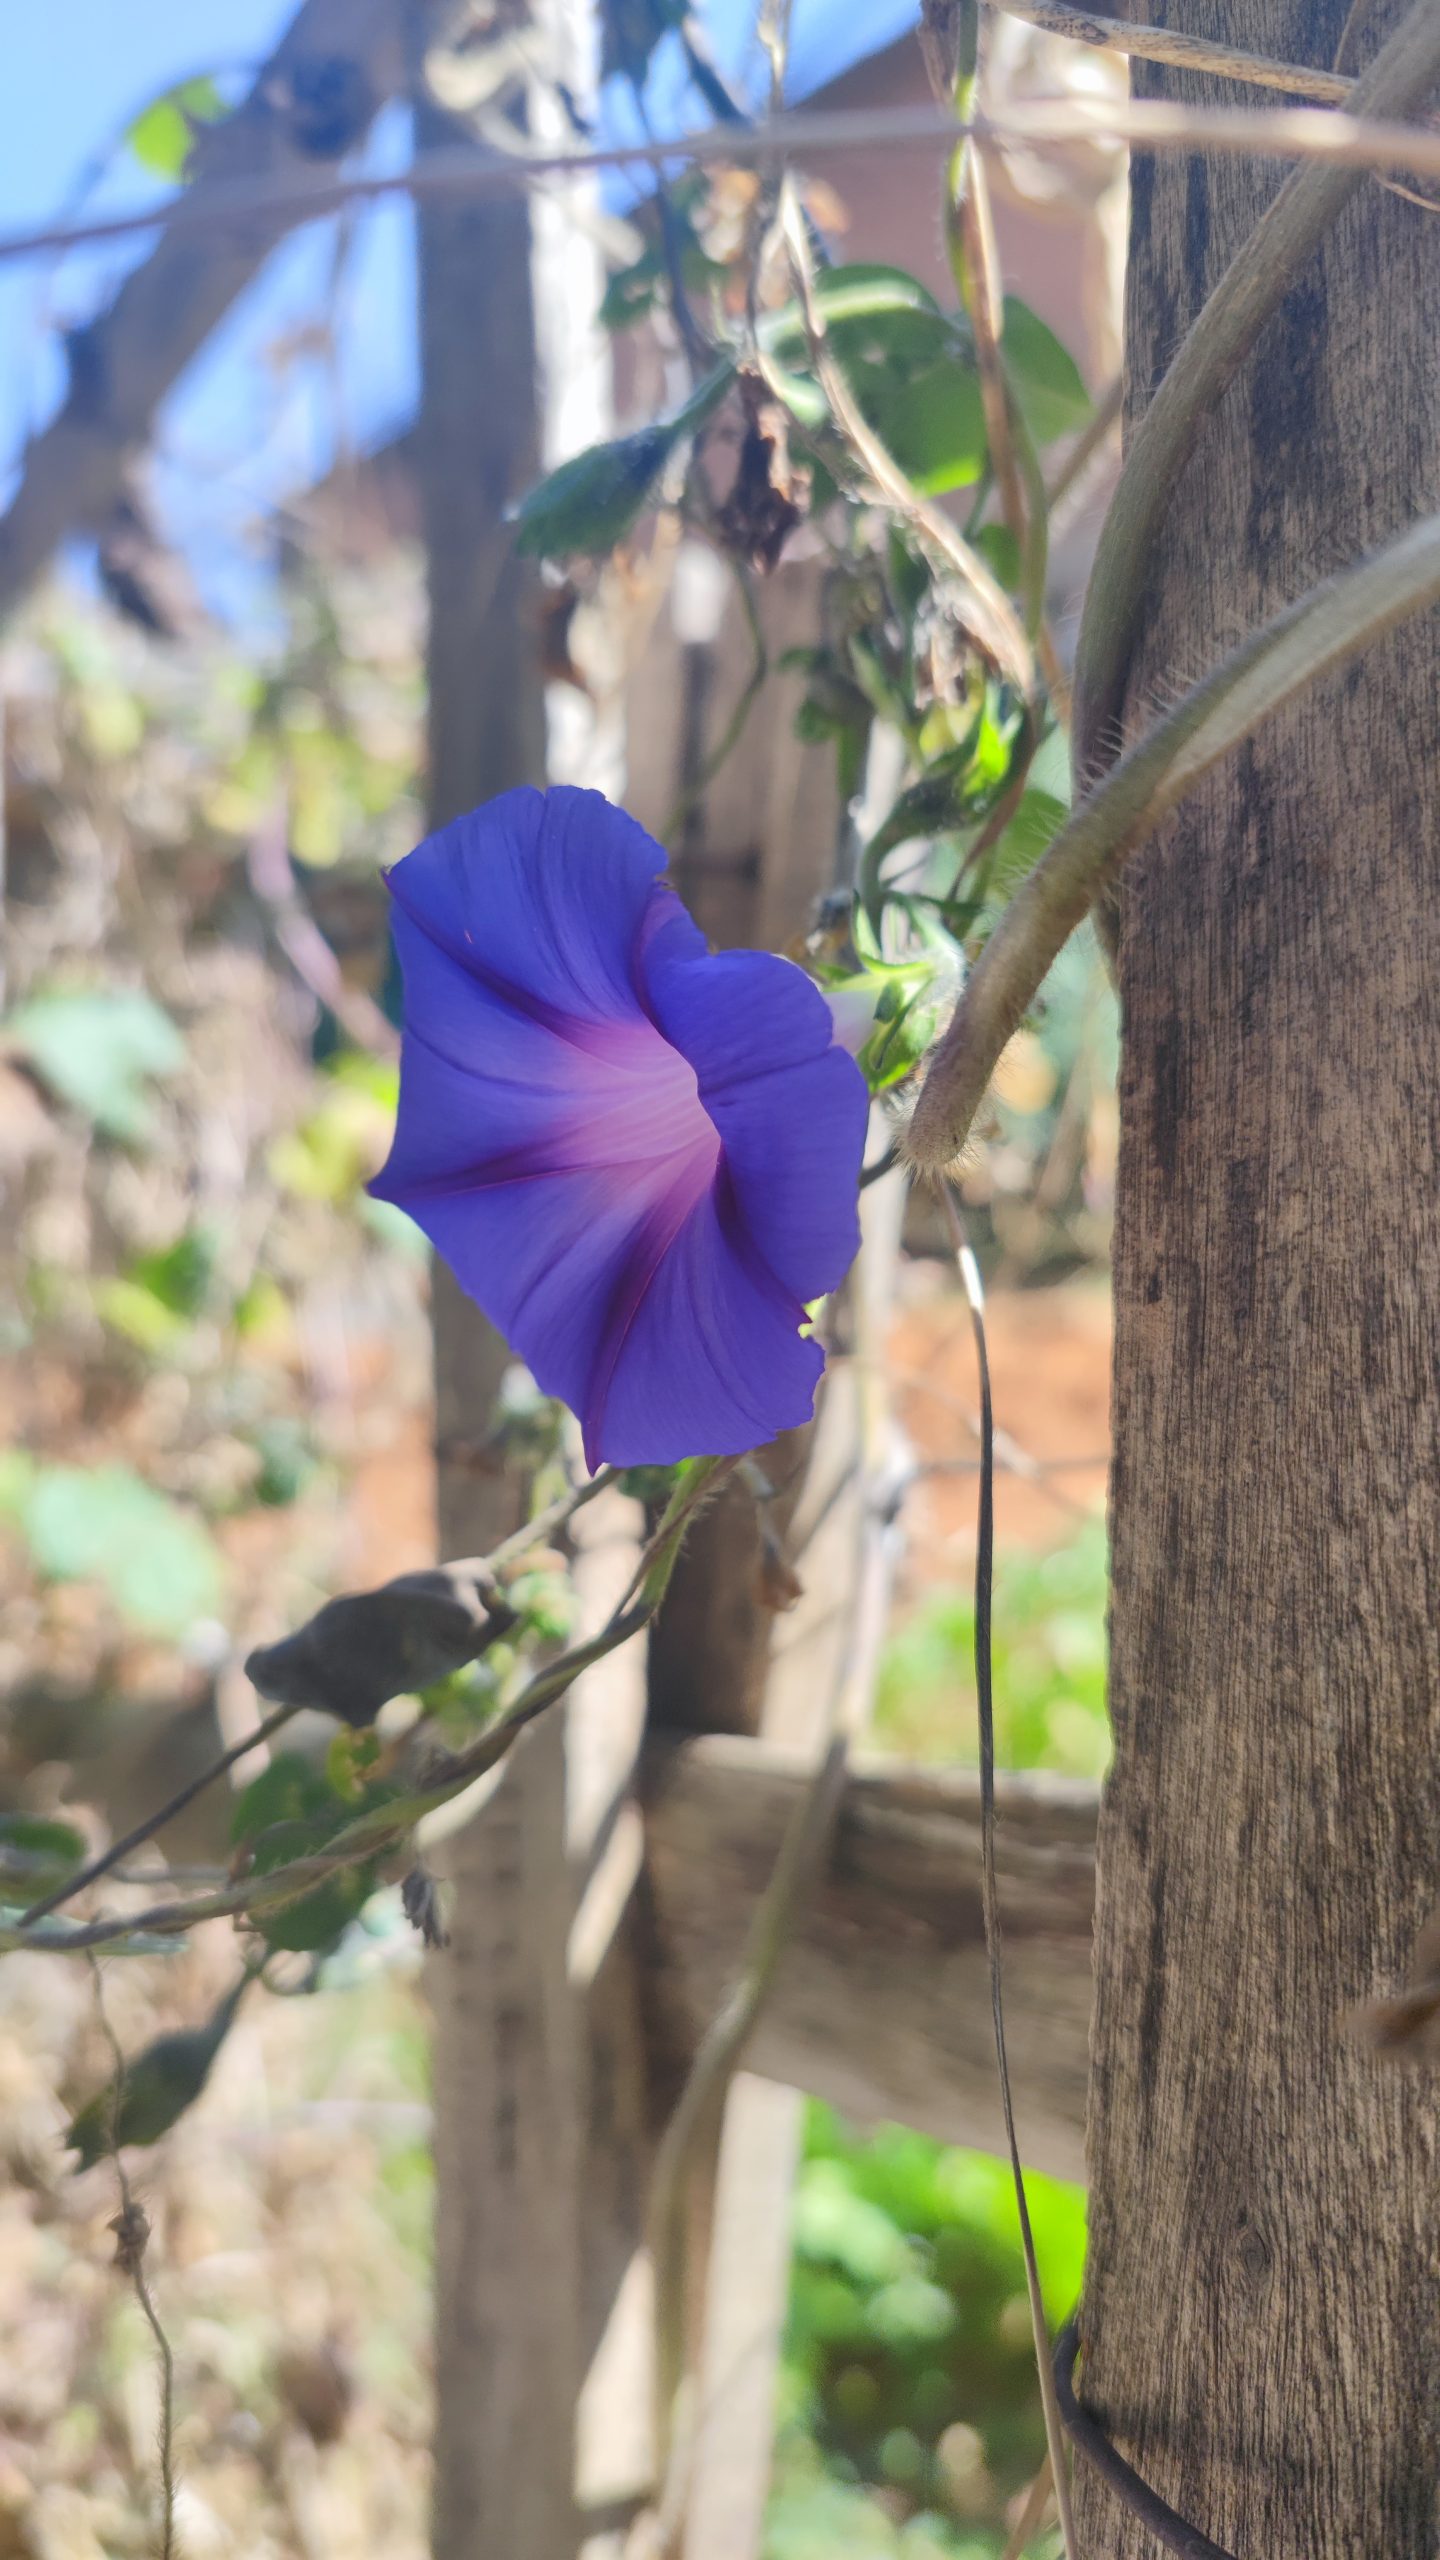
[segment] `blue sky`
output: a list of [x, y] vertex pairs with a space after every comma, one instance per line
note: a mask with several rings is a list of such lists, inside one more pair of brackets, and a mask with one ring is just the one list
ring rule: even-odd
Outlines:
[[[297, 4], [290, 0], [117, 0], [62, 0], [47, 10], [7, 9], [0, 44], [0, 231], [42, 224], [83, 200], [90, 210], [153, 202], [156, 182], [115, 146], [138, 108], [182, 78], [201, 71], [236, 71], [263, 58]], [[194, 557], [214, 602], [243, 590], [246, 531], [275, 499], [325, 468], [333, 452], [338, 410], [333, 380], [312, 360], [281, 361], [285, 344], [323, 309], [335, 238], [331, 225], [313, 225], [282, 248], [174, 393], [162, 417], [152, 484], [165, 521]], [[413, 263], [409, 209], [391, 202], [362, 215], [342, 286], [339, 406], [347, 438], [362, 446], [382, 437], [409, 414], [415, 395]], [[0, 495], [7, 494], [25, 438], [54, 407], [65, 381], [57, 327], [82, 321], [100, 307], [138, 248], [118, 245], [108, 251], [0, 268]], [[797, 98], [913, 22], [912, 0], [795, 0], [790, 93]], [[756, 85], [752, 0], [711, 0], [705, 14], [717, 53], [734, 76]], [[662, 130], [704, 115], [676, 79], [657, 82], [656, 114]], [[409, 149], [405, 117], [385, 117], [369, 146], [373, 165], [402, 165]]]

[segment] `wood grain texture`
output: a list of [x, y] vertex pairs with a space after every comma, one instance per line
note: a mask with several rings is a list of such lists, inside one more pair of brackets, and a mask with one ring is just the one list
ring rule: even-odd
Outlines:
[[[571, 2560], [581, 2541], [569, 2456], [581, 2378], [579, 2322], [580, 2029], [566, 1958], [573, 1896], [566, 1850], [565, 1718], [553, 1714], [521, 1739], [482, 1810], [446, 1846], [455, 1888], [451, 1946], [428, 1969], [435, 2009], [437, 2415], [432, 2536], [436, 2560], [489, 2560], [502, 2551], [535, 2560]], [[419, 212], [422, 405], [418, 436], [429, 588], [429, 816], [437, 825], [508, 787], [545, 779], [545, 725], [534, 573], [517, 562], [504, 511], [538, 475], [541, 425], [528, 211], [524, 201], [478, 200]], [[507, 1353], [494, 1331], [437, 1262], [433, 1298], [441, 1553], [481, 1553], [525, 1516], [524, 1481], [479, 1456]], [[419, 147], [455, 146], [456, 129], [425, 105], [417, 113]], [[432, 12], [417, 5], [413, 32], [423, 42]]]
[[299, 209], [198, 228], [186, 217], [241, 179], [330, 186], [339, 160], [360, 139], [401, 80], [403, 63], [398, 0], [305, 0], [236, 114], [196, 136], [189, 182], [155, 247], [126, 278], [109, 307], [69, 341], [69, 388], [57, 412], [26, 447], [18, 486], [0, 525], [0, 615], [14, 607], [66, 537], [102, 530], [137, 452], [148, 441], [162, 400], [284, 235], [304, 219]]
[[[746, 2061], [752, 2071], [822, 2096], [860, 2121], [895, 2120], [995, 2151], [1002, 2146], [980, 1902], [978, 1786], [974, 1776], [862, 1760], [852, 1776], [828, 1871], [792, 1945]], [[652, 1742], [643, 1765], [647, 1889], [653, 1933], [652, 1986], [662, 2066], [687, 2060], [737, 1968], [749, 1917], [772, 1866], [785, 1818], [809, 1772], [808, 1758], [742, 1739], [718, 1736], [688, 1743]], [[1089, 2008], [1095, 1791], [1063, 1781], [1002, 1780], [999, 1871], [1006, 1938], [1007, 2023], [1022, 2147], [1032, 2165], [1071, 2177], [1080, 2176]]]
[[[1248, 2559], [1427, 2560], [1436, 2551], [1440, 2424], [1436, 2081], [1389, 2072], [1341, 2036], [1346, 2005], [1395, 1980], [1437, 1888], [1440, 1817], [1440, 1260], [1436, 1186], [1440, 1109], [1440, 645], [1431, 615], [1306, 696], [1206, 785], [1131, 868], [1122, 905], [1122, 1139], [1117, 1230], [1112, 1695], [1117, 1754], [1100, 1824], [1084, 2394], [1141, 2473], [1209, 2535]], [[1440, 235], [1434, 217], [1371, 185], [1345, 212], [1226, 397], [1171, 505], [1129, 697], [1131, 722], [1262, 616], [1433, 504], [1440, 481]], [[1127, 335], [1131, 418], [1279, 178], [1258, 165], [1136, 159]], [[1186, 31], [1328, 67], [1340, 38], [1345, 0], [1196, 0]], [[1082, 2472], [1078, 2523], [1085, 2552], [1149, 2560], [1160, 2546]], [[1147, 91], [1198, 99], [1191, 76], [1145, 74]], [[1344, 67], [1369, 59], [1381, 21], [1364, 17]]]
[[[752, 707], [742, 737], [676, 829], [670, 816], [712, 758], [755, 663], [752, 638], [733, 587], [718, 587], [714, 638], [681, 643], [668, 604], [661, 606], [627, 687], [627, 807], [670, 848], [673, 881], [705, 932], [719, 947], [781, 948], [810, 922], [817, 900], [833, 885], [842, 819], [831, 748], [805, 744], [793, 735], [801, 679], [773, 670], [788, 648], [815, 644], [822, 629], [823, 579], [820, 563], [801, 559], [755, 581], [756, 608], [773, 671]], [[687, 1541], [649, 1647], [651, 1714], [656, 1723], [678, 1730], [758, 1731], [774, 1620], [759, 1596], [761, 1549], [753, 1496], [739, 1484], [727, 1486], [698, 1522]], [[806, 1466], [807, 1433], [791, 1432], [758, 1456], [774, 1482], [794, 1495]], [[773, 1516], [782, 1533], [792, 1504], [783, 1498]], [[725, 576], [711, 557], [710, 576]]]

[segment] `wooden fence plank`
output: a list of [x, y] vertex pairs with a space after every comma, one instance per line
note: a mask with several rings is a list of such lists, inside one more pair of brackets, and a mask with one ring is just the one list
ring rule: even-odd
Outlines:
[[[746, 2062], [756, 2073], [826, 2098], [858, 2121], [897, 2119], [951, 2140], [998, 2151], [1002, 2144], [981, 1918], [978, 1783], [971, 1772], [922, 1771], [862, 1760], [852, 1777], [827, 1873], [786, 1961]], [[643, 1760], [646, 1889], [653, 1935], [652, 2011], [666, 2075], [683, 2066], [737, 1970], [747, 1918], [770, 1870], [787, 1813], [809, 1772], [805, 1759], [741, 1737], [714, 1736], [684, 1743], [652, 1741]], [[1034, 2167], [1082, 2178], [1097, 1791], [1086, 1784], [1014, 1776], [1000, 1781], [999, 1855], [1010, 2051], [1023, 2153]]]

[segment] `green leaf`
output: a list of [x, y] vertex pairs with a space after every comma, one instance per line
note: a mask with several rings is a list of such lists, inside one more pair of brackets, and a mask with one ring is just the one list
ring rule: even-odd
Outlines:
[[144, 1139], [153, 1123], [146, 1080], [174, 1075], [185, 1061], [184, 1043], [171, 1018], [142, 991], [52, 992], [35, 996], [9, 1017], [9, 1037], [57, 1098], [79, 1112], [104, 1134], [126, 1140]]
[[[815, 277], [815, 299], [841, 360], [920, 352], [923, 361], [955, 334], [956, 327], [921, 281], [902, 269], [882, 264], [858, 262], [825, 269]], [[763, 349], [784, 363], [808, 364], [809, 342], [801, 306], [795, 301], [760, 319], [758, 335]]]
[[591, 447], [560, 466], [526, 495], [515, 512], [517, 549], [523, 554], [558, 559], [577, 554], [603, 556], [621, 542], [650, 504], [664, 466], [678, 446], [702, 424], [729, 390], [734, 375], [729, 365], [719, 368], [675, 416], [612, 442]]
[[1047, 325], [1029, 307], [1014, 296], [1005, 297], [1003, 351], [1024, 417], [1037, 444], [1044, 444], [1085, 427], [1092, 413], [1092, 403], [1075, 361]]
[[127, 126], [122, 142], [143, 167], [176, 184], [183, 179], [197, 128], [221, 120], [228, 110], [213, 77], [202, 75], [177, 83], [152, 100]]
[[1021, 556], [1019, 543], [1008, 525], [991, 523], [980, 528], [974, 537], [974, 547], [985, 561], [1001, 586], [1013, 592], [1019, 585], [1021, 573]]
[[59, 1821], [12, 1812], [0, 1813], [0, 1850], [14, 1850], [29, 1856], [48, 1858], [61, 1867], [75, 1866], [82, 1862], [86, 1853], [86, 1843], [83, 1835], [71, 1825]]
[[898, 465], [921, 494], [941, 495], [979, 480], [987, 455], [982, 399], [974, 369], [953, 359], [929, 365], [908, 381], [882, 373], [865, 400], [870, 421]]
[[217, 1257], [217, 1241], [212, 1231], [198, 1229], [185, 1231], [172, 1245], [137, 1257], [129, 1266], [128, 1277], [155, 1296], [162, 1306], [176, 1316], [190, 1321], [201, 1312], [209, 1292]]
[[1020, 883], [1049, 845], [1069, 814], [1067, 802], [1032, 784], [1026, 789], [1015, 812], [999, 840], [989, 886], [1009, 891]]
[[72, 1824], [13, 1812], [0, 1813], [0, 1871], [25, 1877], [24, 1892], [28, 1903], [45, 1894], [74, 1874], [86, 1857], [87, 1845], [84, 1837]]
[[[262, 1876], [324, 1847], [352, 1819], [356, 1806], [343, 1800], [325, 1774], [296, 1752], [281, 1752], [242, 1795], [232, 1817], [231, 1839], [252, 1845], [252, 1872]], [[256, 1924], [269, 1946], [291, 1952], [312, 1952], [336, 1943], [374, 1889], [374, 1866], [368, 1863], [338, 1871], [301, 1897], [270, 1913], [256, 1913]]]
[[182, 1636], [197, 1619], [216, 1613], [224, 1580], [220, 1556], [202, 1523], [123, 1466], [107, 1465], [92, 1469], [61, 1466], [39, 1469], [22, 1503], [22, 1525], [38, 1570], [54, 1580], [95, 1579], [108, 1588], [122, 1614], [133, 1624], [159, 1634]]
[[332, 1831], [349, 1817], [349, 1809], [341, 1803], [321, 1772], [298, 1751], [278, 1751], [266, 1768], [241, 1792], [231, 1816], [230, 1838], [237, 1845], [254, 1841], [271, 1826], [304, 1822], [315, 1816], [330, 1813]]
[[126, 2063], [117, 2088], [114, 2080], [77, 2112], [66, 2135], [66, 2146], [79, 2152], [78, 2169], [88, 2168], [114, 2148], [131, 2145], [149, 2146], [161, 2138], [200, 2095], [251, 1977], [247, 1974], [226, 1994], [208, 2020], [198, 2028], [163, 2034]]

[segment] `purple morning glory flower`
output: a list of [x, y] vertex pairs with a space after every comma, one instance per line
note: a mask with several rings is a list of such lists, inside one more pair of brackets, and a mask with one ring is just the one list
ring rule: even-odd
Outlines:
[[858, 1246], [857, 1183], [867, 1119], [865, 1086], [817, 987], [788, 960], [747, 951], [712, 954], [662, 874], [666, 855], [632, 818], [590, 790], [514, 790], [433, 835], [387, 876], [406, 991], [398, 1121], [391, 1157], [371, 1190], [409, 1212], [546, 1391], [568, 1403], [582, 1420], [587, 1463], [643, 1464], [741, 1452], [808, 1418], [824, 1354], [801, 1330], [806, 1305], [840, 1282]]

